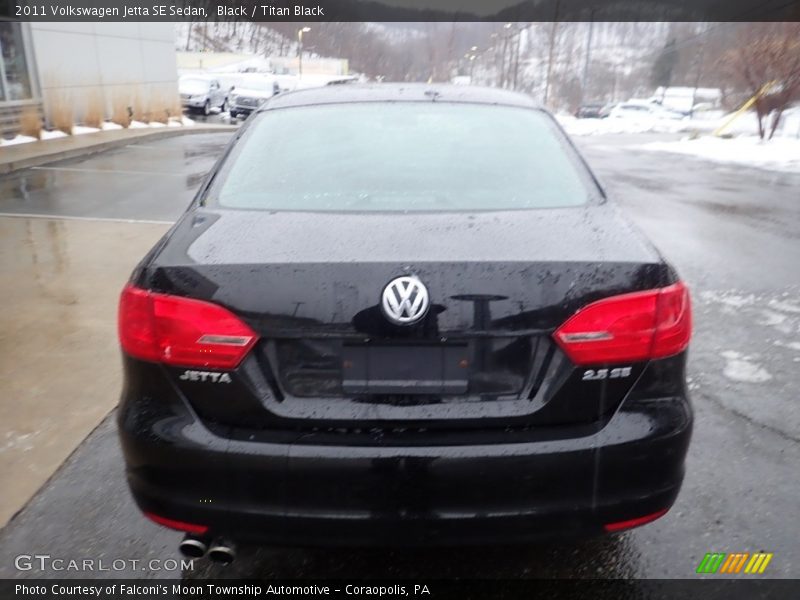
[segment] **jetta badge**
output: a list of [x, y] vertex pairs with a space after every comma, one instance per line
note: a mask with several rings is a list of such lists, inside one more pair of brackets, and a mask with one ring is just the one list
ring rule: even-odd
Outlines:
[[409, 325], [417, 322], [425, 316], [429, 308], [429, 297], [427, 289], [418, 278], [411, 276], [402, 276], [391, 281], [383, 290], [381, 303], [383, 311], [387, 318], [397, 324], [404, 325]]

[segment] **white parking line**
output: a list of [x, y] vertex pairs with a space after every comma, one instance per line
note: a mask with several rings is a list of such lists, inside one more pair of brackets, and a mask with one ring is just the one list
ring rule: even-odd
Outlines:
[[112, 169], [93, 169], [81, 168], [59, 167], [32, 167], [31, 170], [42, 170], [61, 171], [76, 172], [93, 173], [116, 174], [145, 175], [185, 177], [187, 176], [182, 173], [161, 172], [143, 171], [120, 170]]
[[44, 219], [101, 222], [130, 223], [156, 224], [173, 225], [175, 221], [155, 220], [94, 217], [73, 216], [65, 215], [46, 214], [24, 213], [14, 213], [0, 212], [0, 217], [25, 218], [35, 218]]

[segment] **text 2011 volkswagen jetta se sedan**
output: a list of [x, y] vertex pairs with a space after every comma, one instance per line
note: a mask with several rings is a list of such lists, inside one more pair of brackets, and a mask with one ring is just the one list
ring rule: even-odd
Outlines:
[[521, 95], [480, 88], [381, 84], [373, 86], [340, 86], [281, 95], [267, 102], [237, 134], [186, 213], [137, 267], [121, 296], [118, 323], [126, 376], [118, 417], [130, 488], [140, 508], [154, 521], [189, 534], [182, 547], [187, 554], [230, 560], [234, 543], [390, 545], [502, 542], [616, 531], [650, 522], [670, 509], [681, 484], [693, 420], [684, 379], [692, 316], [687, 288], [657, 250], [621, 217], [552, 117]]

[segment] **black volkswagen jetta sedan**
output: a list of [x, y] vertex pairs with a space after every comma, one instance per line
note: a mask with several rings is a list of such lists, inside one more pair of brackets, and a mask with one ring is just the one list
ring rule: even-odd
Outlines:
[[381, 84], [331, 87], [280, 95], [269, 101], [240, 129], [182, 217], [137, 267], [121, 295], [118, 323], [126, 376], [118, 418], [130, 489], [141, 510], [153, 521], [188, 534], [181, 547], [185, 554], [231, 560], [234, 543], [384, 545], [507, 542], [618, 531], [653, 521], [671, 508], [681, 485], [693, 420], [684, 377], [692, 316], [687, 288], [657, 250], [621, 216], [554, 119], [524, 96], [498, 90], [450, 86]]

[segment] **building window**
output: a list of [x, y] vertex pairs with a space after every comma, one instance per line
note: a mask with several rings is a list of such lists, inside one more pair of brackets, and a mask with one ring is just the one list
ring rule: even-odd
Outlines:
[[26, 59], [21, 23], [0, 21], [0, 101], [28, 100], [32, 98], [32, 89], [29, 65]]

